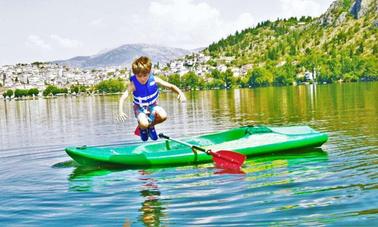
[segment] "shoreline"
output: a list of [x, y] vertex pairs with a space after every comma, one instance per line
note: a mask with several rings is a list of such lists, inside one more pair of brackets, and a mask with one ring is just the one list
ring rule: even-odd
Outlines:
[[[123, 93], [124, 92], [106, 93], [91, 93], [81, 92], [83, 93], [75, 94], [62, 94], [43, 96], [41, 92], [38, 96], [15, 97], [13, 96], [12, 98], [6, 97], [2, 97], [3, 101], [9, 101], [16, 100], [14, 101], [31, 100], [36, 100], [41, 98], [44, 99], [54, 99], [60, 97], [74, 97], [95, 96], [107, 96], [122, 95]], [[353, 82], [337, 81], [338, 82], [328, 83], [309, 83], [307, 82], [293, 85], [275, 86], [270, 86], [248, 87], [240, 87], [222, 88], [204, 89], [184, 90], [184, 92], [193, 91], [200, 91], [221, 90], [242, 89], [253, 89], [267, 87], [284, 87], [305, 86], [314, 85], [314, 86], [318, 85], [320, 86], [324, 85], [337, 84], [345, 84], [366, 83], [373, 83], [378, 82], [378, 81], [357, 81]], [[5, 92], [12, 88], [8, 88], [0, 87], [0, 93]], [[161, 89], [161, 93], [165, 93], [169, 91]]]

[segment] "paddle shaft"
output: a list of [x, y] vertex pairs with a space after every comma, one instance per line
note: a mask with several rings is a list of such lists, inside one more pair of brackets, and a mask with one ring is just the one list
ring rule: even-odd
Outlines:
[[241, 166], [245, 160], [246, 156], [232, 151], [224, 150], [220, 150], [216, 152], [214, 152], [209, 149], [208, 150], [204, 148], [182, 141], [173, 139], [168, 136], [167, 136], [160, 132], [159, 137], [162, 138], [176, 142], [192, 148], [193, 152], [194, 150], [195, 149], [204, 152], [208, 155], [211, 155], [214, 162], [217, 167], [229, 169], [240, 169]]
[[183, 141], [178, 141], [180, 140], [173, 139], [168, 136], [165, 135], [161, 133], [160, 132], [159, 137], [162, 138], [167, 139], [181, 144], [191, 147], [193, 149], [199, 150], [204, 152], [208, 154], [210, 154], [210, 151], [208, 151], [205, 149], [201, 147], [187, 143]]

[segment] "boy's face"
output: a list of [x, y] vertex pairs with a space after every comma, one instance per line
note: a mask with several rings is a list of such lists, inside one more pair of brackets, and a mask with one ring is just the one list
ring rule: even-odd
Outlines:
[[138, 82], [144, 85], [147, 81], [149, 78], [149, 73], [146, 73], [143, 72], [136, 74], [136, 77], [138, 81]]

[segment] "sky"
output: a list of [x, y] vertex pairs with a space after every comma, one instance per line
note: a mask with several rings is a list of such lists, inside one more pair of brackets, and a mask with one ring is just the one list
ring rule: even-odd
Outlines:
[[66, 59], [77, 56], [85, 56], [97, 54], [125, 44], [142, 43], [189, 49], [205, 47], [218, 40], [243, 29], [255, 26], [258, 22], [280, 18], [307, 16], [319, 16], [327, 10], [333, 0], [180, 0], [62, 0], [0, 0], [0, 65], [58, 60]]

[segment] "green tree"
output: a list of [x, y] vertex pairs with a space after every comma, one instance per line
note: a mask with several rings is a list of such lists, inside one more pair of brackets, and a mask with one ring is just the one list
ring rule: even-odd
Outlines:
[[187, 89], [196, 89], [198, 86], [199, 79], [197, 75], [193, 72], [191, 71], [183, 75], [182, 79], [183, 87]]
[[37, 96], [39, 94], [39, 90], [36, 88], [32, 88], [28, 90], [28, 95], [30, 96], [34, 96], [32, 95]]
[[253, 87], [260, 86], [266, 86], [270, 85], [273, 81], [273, 74], [268, 70], [264, 68], [259, 67], [254, 69], [251, 71], [250, 76], [248, 83], [249, 85]]
[[372, 54], [376, 56], [378, 55], [378, 44], [374, 44], [373, 48], [372, 49]]
[[358, 78], [356, 74], [352, 72], [348, 72], [348, 73], [343, 74], [343, 77], [344, 81], [349, 82], [354, 82], [358, 80]]
[[224, 81], [220, 79], [217, 79], [211, 78], [209, 82], [208, 83], [208, 87], [212, 89], [217, 88], [222, 88], [224, 85]]
[[364, 79], [365, 80], [378, 80], [378, 58], [376, 57], [371, 57], [369, 58], [364, 58], [363, 61], [362, 65], [363, 71], [362, 76]]
[[125, 87], [125, 85], [124, 80], [120, 79], [108, 79], [110, 80], [106, 80], [102, 81], [96, 85], [96, 90], [103, 93], [111, 93], [120, 92], [124, 91]]
[[60, 94], [67, 94], [68, 93], [68, 89], [66, 88], [60, 88], [59, 91]]
[[243, 88], [248, 87], [249, 85], [248, 83], [249, 79], [248, 75], [244, 75], [240, 77], [238, 77], [236, 78], [235, 83], [236, 84]]
[[295, 56], [297, 53], [297, 47], [294, 45], [290, 45], [290, 47], [289, 54], [293, 56]]
[[198, 88], [201, 90], [205, 89], [206, 87], [207, 89], [207, 84], [205, 79], [203, 78], [205, 77], [200, 76], [202, 77], [198, 77]]
[[274, 84], [279, 85], [289, 85], [293, 83], [296, 75], [296, 71], [294, 66], [291, 64], [286, 64], [282, 66], [277, 68], [276, 69], [273, 73], [274, 75]]
[[330, 82], [331, 80], [331, 76], [332, 74], [330, 68], [329, 69], [328, 65], [324, 64], [325, 65], [321, 65], [319, 69], [319, 72], [316, 79], [319, 82]]
[[28, 90], [22, 89], [16, 89], [14, 93], [15, 97], [21, 97], [29, 95], [28, 94]]
[[6, 92], [6, 97], [7, 95], [10, 99], [14, 94], [14, 91], [10, 89], [9, 88]]
[[57, 87], [53, 85], [48, 85], [45, 89], [42, 94], [44, 95], [42, 96], [54, 95], [58, 94], [60, 91], [61, 90]]
[[83, 85], [79, 85], [79, 92], [86, 92], [87, 88], [87, 86]]
[[268, 48], [267, 54], [267, 58], [270, 60], [276, 60], [278, 59], [278, 55], [277, 51], [275, 47], [270, 47], [272, 48]]
[[222, 79], [222, 77], [221, 72], [217, 69], [215, 69], [211, 71], [211, 74], [212, 78], [217, 79]]
[[232, 71], [229, 69], [227, 69], [226, 72], [222, 73], [223, 74], [222, 78], [223, 76], [223, 80], [226, 88], [230, 88], [233, 84], [234, 77]]
[[79, 87], [75, 85], [71, 85], [70, 88], [70, 93], [77, 93], [75, 94], [79, 93]]
[[170, 83], [175, 85], [181, 88], [183, 87], [182, 84], [181, 78], [179, 74], [173, 74], [169, 76], [168, 77], [167, 81]]
[[362, 42], [358, 45], [358, 46], [356, 50], [356, 55], [362, 54], [364, 51], [364, 46]]
[[328, 62], [330, 70], [331, 76], [330, 74], [330, 79], [331, 81], [335, 81], [340, 79], [342, 74], [342, 65], [340, 61], [335, 60], [331, 58]]

